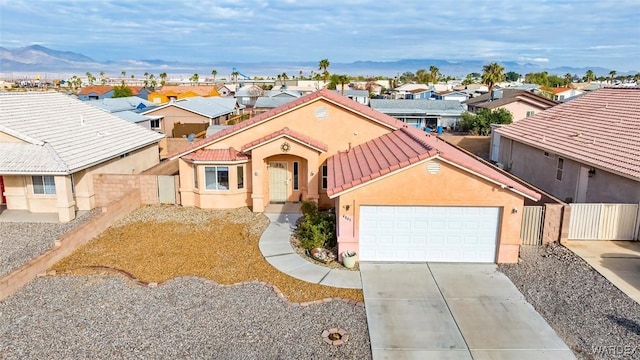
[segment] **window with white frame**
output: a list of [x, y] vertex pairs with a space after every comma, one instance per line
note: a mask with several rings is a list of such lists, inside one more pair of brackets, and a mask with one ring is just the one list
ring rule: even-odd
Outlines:
[[49, 195], [57, 194], [56, 193], [54, 176], [32, 176], [33, 190], [34, 194]]
[[244, 166], [242, 165], [238, 165], [236, 169], [237, 173], [237, 189], [243, 189], [244, 187]]
[[293, 190], [299, 190], [299, 162], [295, 161], [293, 163]]
[[327, 188], [328, 178], [328, 169], [327, 165], [323, 165], [322, 168], [322, 176], [321, 178], [322, 184], [321, 188], [324, 190], [328, 189]]
[[557, 163], [557, 167], [556, 180], [561, 181], [562, 181], [564, 164], [564, 159], [559, 157]]
[[205, 167], [205, 182], [207, 190], [229, 190], [229, 166], [211, 166], [209, 167]]
[[160, 129], [160, 119], [154, 119], [150, 120], [150, 127], [153, 129]]
[[535, 111], [527, 111], [526, 113], [526, 117], [530, 117], [534, 115], [535, 113]]

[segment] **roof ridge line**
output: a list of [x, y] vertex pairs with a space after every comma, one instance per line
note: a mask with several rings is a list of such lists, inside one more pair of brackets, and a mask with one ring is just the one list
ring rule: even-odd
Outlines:
[[[401, 130], [411, 138], [427, 148], [427, 150], [431, 150], [435, 148], [427, 142], [424, 138], [418, 137], [417, 134], [412, 133], [415, 132], [408, 127], [406, 126], [398, 130]], [[426, 134], [425, 134], [425, 136], [431, 136]]]
[[70, 169], [68, 166], [62, 159], [59, 155], [51, 145], [50, 143], [46, 142], [42, 145], [46, 148], [56, 161], [56, 162], [64, 168], [66, 172], [70, 173]]

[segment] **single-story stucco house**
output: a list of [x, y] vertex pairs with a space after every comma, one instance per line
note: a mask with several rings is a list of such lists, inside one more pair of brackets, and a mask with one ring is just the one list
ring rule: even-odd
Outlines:
[[516, 262], [519, 254], [520, 232], [524, 199], [539, 200], [540, 194], [514, 181], [497, 169], [440, 140], [391, 117], [324, 88], [216, 133], [171, 156], [179, 161], [181, 204], [203, 208], [234, 208], [248, 206], [255, 212], [263, 212], [270, 202], [317, 201], [321, 207], [333, 207], [336, 213], [339, 251], [357, 250], [361, 261], [427, 261]]
[[149, 130], [66, 95], [54, 92], [27, 92], [23, 93], [0, 93], [0, 182], [4, 186], [3, 196], [8, 210], [26, 210], [36, 213], [57, 213], [60, 221], [65, 222], [74, 219], [77, 210], [92, 210], [95, 206], [93, 176], [101, 173], [122, 174], [137, 174], [159, 163], [159, 141], [165, 136]]

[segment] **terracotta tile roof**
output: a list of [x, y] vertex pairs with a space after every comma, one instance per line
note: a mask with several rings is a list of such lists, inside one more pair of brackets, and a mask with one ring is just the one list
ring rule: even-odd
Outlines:
[[390, 173], [429, 158], [438, 158], [485, 177], [497, 183], [534, 199], [540, 199], [540, 194], [522, 185], [503, 174], [498, 170], [468, 154], [454, 146], [414, 128], [406, 127], [359, 145], [346, 152], [341, 152], [327, 159], [328, 173], [328, 183], [327, 194], [331, 197]]
[[185, 159], [191, 161], [215, 161], [230, 162], [248, 160], [249, 158], [247, 155], [232, 148], [227, 149], [201, 149], [183, 157]]
[[112, 86], [106, 85], [90, 85], [92, 86], [87, 86], [81, 89], [78, 93], [78, 95], [86, 95], [94, 93], [102, 95], [112, 90], [113, 88]]
[[298, 132], [288, 129], [286, 127], [282, 129], [271, 134], [261, 138], [253, 141], [243, 146], [242, 149], [243, 152], [255, 147], [258, 145], [265, 143], [277, 138], [286, 137], [301, 143], [323, 151], [325, 152], [328, 151], [328, 145]]
[[556, 94], [571, 90], [572, 90], [571, 88], [563, 87], [556, 87], [558, 88], [553, 88], [553, 94]]
[[222, 131], [216, 133], [211, 136], [194, 143], [194, 144], [186, 149], [174, 154], [170, 155], [170, 159], [182, 156], [200, 148], [204, 147], [220, 139], [228, 136], [234, 133], [242, 131], [257, 124], [267, 121], [280, 114], [287, 112], [304, 104], [312, 102], [322, 98], [349, 109], [373, 120], [383, 124], [394, 130], [403, 127], [405, 124], [401, 121], [348, 98], [329, 89], [323, 88], [323, 89], [303, 96], [295, 100], [236, 124]]
[[502, 89], [497, 91], [502, 91], [502, 97], [497, 99], [491, 99], [491, 94], [489, 93], [476, 97], [470, 99], [464, 102], [466, 104], [475, 107], [489, 109], [494, 109], [514, 102], [523, 101], [529, 103], [535, 103], [542, 104], [542, 107], [546, 107], [546, 108], [554, 106], [558, 104], [558, 102], [554, 101], [525, 90]]
[[128, 87], [132, 90], [132, 94], [136, 95], [139, 94], [141, 90], [145, 88], [144, 86], [130, 86]]
[[575, 98], [571, 101], [546, 110], [528, 118], [523, 119], [514, 124], [502, 127], [497, 131], [503, 136], [525, 144], [569, 158], [587, 165], [612, 171], [640, 181], [640, 88], [603, 88]]

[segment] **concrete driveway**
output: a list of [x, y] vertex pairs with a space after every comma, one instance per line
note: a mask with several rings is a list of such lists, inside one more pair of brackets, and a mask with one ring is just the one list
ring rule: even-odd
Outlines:
[[373, 355], [375, 359], [575, 359], [574, 355], [542, 317], [538, 314], [506, 276], [496, 270], [496, 266], [491, 264], [411, 263], [365, 263], [360, 264], [365, 305]]

